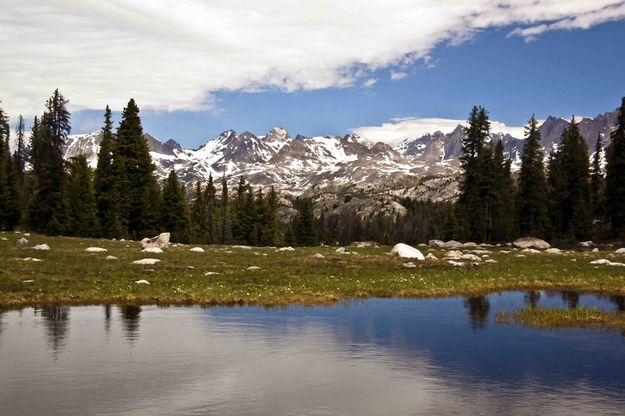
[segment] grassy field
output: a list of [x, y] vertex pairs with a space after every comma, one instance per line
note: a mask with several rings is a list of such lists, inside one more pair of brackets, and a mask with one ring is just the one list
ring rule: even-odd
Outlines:
[[[189, 252], [190, 245], [175, 247], [162, 254], [141, 253], [137, 242], [28, 235], [28, 245], [20, 246], [16, 241], [24, 235], [15, 233], [0, 233], [0, 308], [11, 309], [39, 305], [61, 304], [70, 305], [107, 303], [177, 305], [189, 304], [212, 305], [252, 304], [270, 306], [298, 303], [306, 305], [328, 303], [343, 299], [370, 297], [430, 297], [454, 295], [476, 295], [505, 290], [558, 289], [600, 293], [625, 294], [625, 268], [590, 264], [593, 259], [606, 258], [625, 262], [625, 255], [609, 257], [609, 252], [550, 255], [543, 253], [517, 257], [521, 252], [502, 253], [503, 248], [489, 248], [488, 257], [498, 262], [469, 266], [455, 267], [442, 260], [445, 251], [421, 248], [426, 255], [429, 251], [441, 260], [417, 262], [415, 268], [402, 267], [406, 261], [389, 256], [390, 247], [361, 248], [347, 247], [352, 254], [339, 254], [331, 247], [296, 248], [294, 252], [278, 252], [273, 248], [257, 248], [247, 249], [219, 246], [203, 246], [205, 253]], [[130, 264], [136, 259], [159, 258], [162, 262], [146, 266]], [[89, 245], [108, 249], [106, 253], [88, 253], [84, 251]], [[48, 251], [33, 250], [33, 245], [46, 243], [52, 248]], [[314, 253], [324, 254], [324, 260], [313, 257]], [[117, 256], [120, 260], [106, 260], [107, 255]], [[142, 279], [149, 281], [149, 285], [135, 284]], [[38, 262], [23, 260], [28, 257], [42, 260]], [[246, 270], [251, 266], [258, 266], [260, 270]], [[206, 275], [207, 271], [219, 274]]]
[[527, 326], [541, 329], [562, 328], [585, 328], [599, 330], [616, 330], [625, 331], [625, 313], [604, 311], [594, 308], [585, 308], [565, 309], [534, 307], [527, 307], [518, 311], [512, 312], [502, 312], [498, 313], [496, 318], [498, 323], [515, 323], [523, 326]]

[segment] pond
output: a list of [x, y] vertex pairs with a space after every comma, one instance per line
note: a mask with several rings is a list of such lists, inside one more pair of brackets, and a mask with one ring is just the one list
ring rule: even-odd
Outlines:
[[598, 297], [567, 292], [497, 293], [486, 297], [426, 299], [370, 299], [327, 306], [268, 309], [253, 307], [220, 308], [135, 306], [54, 307], [0, 313], [0, 413], [4, 415], [292, 415], [517, 414], [522, 415], [625, 414], [625, 339], [620, 332], [595, 332], [587, 330], [540, 330], [495, 322], [497, 311], [516, 310], [530, 303], [554, 307], [596, 306], [610, 311], [625, 309], [624, 296]]

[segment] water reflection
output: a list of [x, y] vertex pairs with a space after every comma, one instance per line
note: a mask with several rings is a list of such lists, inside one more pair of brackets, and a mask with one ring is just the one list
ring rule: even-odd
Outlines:
[[540, 300], [541, 296], [541, 292], [537, 291], [529, 291], [525, 293], [524, 298], [525, 304], [533, 308], [535, 308], [538, 304]]
[[139, 323], [141, 310], [141, 307], [132, 305], [123, 305], [118, 307], [121, 315], [124, 332], [127, 339], [133, 344], [139, 337]]
[[561, 297], [563, 301], [569, 309], [573, 309], [577, 308], [578, 305], [580, 300], [580, 296], [578, 292], [570, 291], [562, 291], [561, 293]]
[[43, 319], [44, 326], [46, 330], [47, 339], [54, 353], [57, 354], [61, 352], [65, 346], [65, 340], [68, 335], [69, 325], [70, 307], [62, 306], [52, 306], [39, 309], [40, 314]]
[[106, 304], [105, 306], [104, 304], [104, 325], [106, 335], [110, 334], [111, 324], [111, 312], [112, 308], [110, 304]]
[[476, 297], [470, 297], [465, 299], [464, 303], [464, 307], [468, 309], [469, 315], [469, 319], [473, 330], [481, 329], [485, 328], [488, 321], [490, 309], [490, 302], [486, 296], [478, 296]]

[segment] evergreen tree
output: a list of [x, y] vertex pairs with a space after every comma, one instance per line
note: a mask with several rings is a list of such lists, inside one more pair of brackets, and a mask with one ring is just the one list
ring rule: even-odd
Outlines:
[[279, 202], [277, 193], [274, 187], [272, 186], [267, 196], [265, 216], [265, 232], [263, 240], [263, 244], [270, 246], [278, 245], [279, 235], [279, 226], [277, 216]]
[[220, 242], [222, 245], [231, 244], [232, 240], [232, 232], [230, 222], [230, 217], [229, 200], [227, 183], [226, 178], [224, 173], [222, 180], [221, 215], [221, 233]]
[[25, 168], [25, 164], [28, 156], [27, 153], [25, 139], [25, 124], [23, 116], [20, 114], [18, 118], [18, 122], [16, 126], [16, 148], [14, 153], [14, 157], [16, 169], [19, 176], [23, 184], [26, 175]]
[[572, 239], [585, 239], [590, 236], [592, 215], [590, 204], [589, 160], [586, 142], [580, 133], [578, 125], [574, 118], [564, 132], [556, 153], [552, 158], [553, 169], [550, 165], [550, 176], [552, 172], [558, 175], [554, 179], [550, 179], [551, 189], [551, 200], [557, 216], [554, 221], [556, 234], [560, 237]]
[[590, 197], [591, 205], [594, 218], [602, 221], [605, 215], [605, 181], [602, 167], [602, 163], [604, 155], [602, 137], [601, 133], [599, 133], [597, 138], [596, 145], [590, 172], [590, 188], [591, 192]]
[[191, 223], [192, 237], [193, 241], [201, 243], [207, 243], [209, 239], [208, 234], [208, 226], [207, 217], [208, 219], [206, 197], [202, 189], [201, 181], [197, 181], [195, 188], [195, 197], [191, 209], [191, 217], [190, 219]]
[[217, 225], [218, 225], [219, 214], [217, 208], [218, 207], [216, 197], [216, 189], [214, 185], [212, 174], [209, 174], [209, 178], [205, 192], [205, 196], [207, 216], [206, 219], [208, 244], [216, 244], [219, 239], [218, 229]]
[[532, 236], [544, 238], [548, 235], [549, 227], [547, 189], [543, 159], [544, 157], [540, 144], [541, 136], [538, 127], [538, 122], [533, 114], [525, 131], [525, 138], [521, 162], [521, 167], [519, 177], [517, 204], [518, 231], [524, 236]]
[[296, 201], [296, 207], [298, 211], [295, 221], [295, 229], [294, 231], [296, 244], [302, 246], [312, 246], [316, 243], [315, 220], [313, 213], [311, 199], [307, 198], [298, 198]]
[[57, 89], [46, 103], [46, 110], [41, 118], [40, 122], [35, 122], [31, 139], [31, 152], [30, 156], [33, 169], [33, 186], [32, 193], [29, 203], [29, 220], [31, 227], [37, 231], [55, 235], [64, 233], [67, 223], [66, 215], [67, 209], [63, 186], [65, 182], [65, 174], [62, 147], [67, 136], [71, 132], [70, 114], [67, 108], [67, 101]]
[[67, 177], [66, 192], [68, 200], [67, 206], [69, 207], [68, 224], [67, 232], [73, 235], [84, 237], [96, 237], [100, 233], [98, 221], [96, 199], [93, 184], [92, 172], [84, 155], [73, 157], [69, 166], [69, 173]]
[[608, 147], [607, 154], [606, 183], [606, 198], [607, 212], [611, 228], [611, 232], [614, 237], [625, 238], [625, 97], [623, 97], [619, 111], [615, 128], [611, 134], [611, 141]]
[[119, 237], [123, 235], [122, 227], [119, 216], [119, 200], [118, 189], [116, 185], [117, 176], [114, 170], [113, 161], [114, 136], [112, 130], [111, 110], [107, 104], [105, 115], [104, 125], [101, 132], [102, 136], [98, 156], [94, 182], [95, 192], [97, 199], [97, 211], [102, 235], [106, 237]]
[[123, 110], [121, 122], [118, 128], [113, 149], [113, 170], [116, 177], [116, 191], [120, 199], [119, 207], [120, 217], [120, 222], [130, 236], [137, 238], [148, 236], [159, 232], [160, 190], [154, 174], [154, 166], [151, 159], [147, 143], [143, 135], [143, 131], [139, 114], [139, 109], [134, 100], [130, 99], [127, 107]]
[[483, 240], [487, 237], [484, 232], [488, 227], [487, 218], [490, 214], [490, 192], [488, 174], [491, 153], [484, 153], [484, 144], [490, 132], [490, 123], [488, 114], [484, 107], [474, 105], [468, 119], [469, 126], [464, 130], [465, 136], [462, 140], [462, 152], [460, 159], [462, 170], [462, 178], [460, 186], [460, 194], [457, 206], [457, 210], [463, 226], [463, 234], [467, 239]]
[[515, 224], [514, 217], [515, 219], [514, 197], [516, 189], [511, 174], [511, 161], [504, 158], [504, 146], [502, 141], [498, 140], [495, 146], [493, 160], [493, 170], [492, 174], [493, 188], [492, 212], [491, 223], [492, 225], [490, 239], [496, 242], [501, 242], [510, 241], [514, 234]]
[[10, 153], [10, 134], [9, 121], [2, 108], [0, 108], [0, 229], [12, 230], [18, 225], [20, 217], [20, 204], [21, 200], [20, 191], [20, 182], [15, 163]]
[[172, 241], [181, 242], [188, 242], [189, 221], [188, 208], [184, 188], [179, 182], [174, 170], [172, 170], [164, 184], [162, 194], [162, 206], [160, 222], [161, 227], [171, 233]]

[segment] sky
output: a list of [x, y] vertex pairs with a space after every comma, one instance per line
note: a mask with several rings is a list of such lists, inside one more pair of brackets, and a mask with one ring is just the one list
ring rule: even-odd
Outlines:
[[485, 105], [494, 121], [493, 130], [521, 136], [523, 124], [534, 114], [541, 120], [549, 116], [593, 116], [616, 108], [625, 92], [625, 1], [607, 0], [351, 0], [262, 0], [189, 0], [167, 1], [109, 0], [31, 0], [27, 2], [0, 0], [0, 103], [14, 123], [20, 112], [29, 120], [42, 112], [45, 100], [56, 87], [71, 101], [73, 133], [87, 133], [101, 128], [104, 107], [109, 104], [117, 117], [131, 96], [140, 105], [144, 130], [161, 140], [174, 139], [189, 148], [200, 146], [226, 129], [262, 135], [275, 126], [285, 127], [292, 135], [341, 135], [353, 132], [391, 144], [437, 130], [449, 132], [467, 117], [472, 105]]

